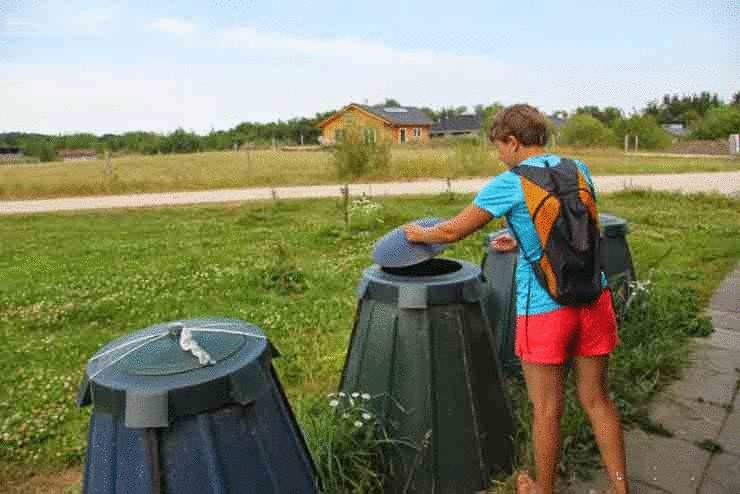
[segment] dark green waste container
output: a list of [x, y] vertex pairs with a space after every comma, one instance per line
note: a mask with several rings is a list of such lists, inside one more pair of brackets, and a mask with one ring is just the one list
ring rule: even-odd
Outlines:
[[301, 433], [271, 363], [276, 353], [263, 332], [255, 326], [237, 320], [221, 319], [194, 319], [156, 325], [120, 338], [105, 346], [89, 360], [78, 400], [79, 406], [93, 404], [83, 482], [84, 494], [288, 494], [317, 492], [317, 474]]
[[432, 259], [409, 267], [385, 268], [375, 265], [365, 270], [357, 291], [358, 307], [340, 387], [346, 393], [360, 392], [372, 395], [371, 406], [389, 427], [394, 442], [387, 453], [391, 467], [388, 492], [431, 493], [470, 493], [484, 490], [497, 472], [511, 472], [513, 449], [512, 439], [514, 428], [511, 410], [480, 301], [482, 292], [480, 267], [467, 262], [448, 259]]
[[[512, 252], [502, 253], [492, 248], [491, 241], [496, 237], [510, 230], [503, 229], [488, 235], [485, 244], [485, 252], [482, 264], [484, 287], [483, 305], [490, 325], [501, 365], [505, 372], [520, 374], [521, 364], [514, 352], [515, 344], [514, 340], [516, 315], [516, 296], [515, 273], [519, 255], [518, 249]], [[604, 249], [604, 261], [608, 284], [614, 296], [626, 299], [629, 295], [630, 283], [636, 279], [634, 267], [627, 239], [628, 225], [625, 219], [607, 214], [600, 214], [601, 237]]]

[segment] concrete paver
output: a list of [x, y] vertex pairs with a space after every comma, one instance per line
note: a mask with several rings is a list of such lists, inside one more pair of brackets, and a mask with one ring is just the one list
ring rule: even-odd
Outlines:
[[675, 494], [684, 494], [695, 493], [710, 457], [710, 453], [690, 443], [680, 440], [650, 435], [640, 430], [633, 430], [625, 433], [625, 442], [629, 445], [626, 449], [629, 478], [643, 482]]
[[[707, 312], [710, 318], [711, 316], [713, 327], [740, 332], [740, 312], [734, 312], [715, 310], [711, 310]], [[739, 293], [737, 297], [740, 297]]]
[[740, 367], [740, 352], [731, 349], [715, 347], [707, 343], [708, 338], [692, 338], [692, 352], [689, 357], [690, 367], [702, 367], [715, 373], [735, 375]]
[[[0, 214], [24, 214], [57, 211], [146, 207], [156, 206], [270, 200], [274, 193], [281, 199], [301, 198], [341, 197], [340, 185], [325, 185], [267, 188], [269, 187], [146, 194], [67, 198], [57, 199], [16, 201], [0, 201]], [[701, 173], [600, 176], [593, 177], [596, 187], [600, 193], [636, 188], [683, 192], [703, 192], [714, 191], [729, 195], [740, 195], [740, 171]], [[354, 196], [365, 194], [372, 196], [441, 194], [449, 190], [446, 180], [426, 180], [413, 182], [399, 182], [350, 185], [350, 194]], [[490, 178], [452, 181], [450, 190], [459, 193], [475, 193], [490, 181]]]
[[718, 406], [705, 403], [690, 402], [677, 398], [664, 395], [661, 400], [654, 403], [650, 408], [650, 418], [663, 426], [673, 433], [675, 438], [695, 443], [708, 439], [713, 440], [718, 436], [727, 416], [727, 410]]
[[718, 348], [722, 348], [738, 352], [740, 352], [740, 332], [719, 328], [715, 328], [713, 333], [706, 339], [706, 344]]
[[736, 284], [731, 292], [730, 290], [717, 293], [711, 300], [711, 309], [729, 312], [733, 312], [737, 313], [740, 312], [740, 296], [737, 295], [740, 293], [740, 287]]
[[709, 403], [721, 406], [729, 405], [732, 401], [734, 396], [736, 383], [736, 378], [733, 374], [719, 373], [705, 368], [691, 367], [684, 370], [682, 378], [669, 386], [666, 392], [671, 396], [676, 396], [688, 402], [696, 401], [702, 403]]
[[713, 456], [702, 482], [699, 494], [735, 494], [740, 493], [740, 456], [725, 454], [719, 454]]
[[718, 437], [717, 441], [722, 447], [724, 452], [731, 453], [738, 456], [740, 459], [740, 409], [735, 408], [729, 415]]

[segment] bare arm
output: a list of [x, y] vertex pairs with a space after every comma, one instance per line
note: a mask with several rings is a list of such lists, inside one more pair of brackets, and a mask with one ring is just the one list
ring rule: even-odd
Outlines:
[[404, 229], [407, 238], [410, 242], [417, 243], [450, 243], [458, 241], [479, 230], [494, 218], [492, 215], [483, 209], [474, 205], [470, 205], [453, 218], [436, 226], [428, 228], [421, 227], [415, 224], [407, 224]]

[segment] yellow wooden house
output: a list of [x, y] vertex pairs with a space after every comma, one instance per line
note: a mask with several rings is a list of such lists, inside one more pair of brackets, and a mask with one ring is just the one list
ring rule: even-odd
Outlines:
[[370, 106], [352, 103], [322, 121], [318, 125], [322, 132], [322, 143], [329, 143], [341, 142], [348, 129], [353, 128], [360, 130], [365, 142], [379, 142], [383, 140], [394, 143], [427, 142], [430, 138], [430, 129], [434, 122], [422, 111], [416, 108], [407, 107]]

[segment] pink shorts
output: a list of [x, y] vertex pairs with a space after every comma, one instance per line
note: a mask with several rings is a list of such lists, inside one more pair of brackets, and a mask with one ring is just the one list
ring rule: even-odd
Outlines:
[[604, 288], [598, 299], [592, 305], [565, 307], [545, 313], [526, 316], [518, 316], [516, 323], [515, 348], [516, 355], [525, 362], [544, 364], [563, 364], [572, 356], [595, 356], [610, 354], [618, 344], [617, 327], [610, 291]]

